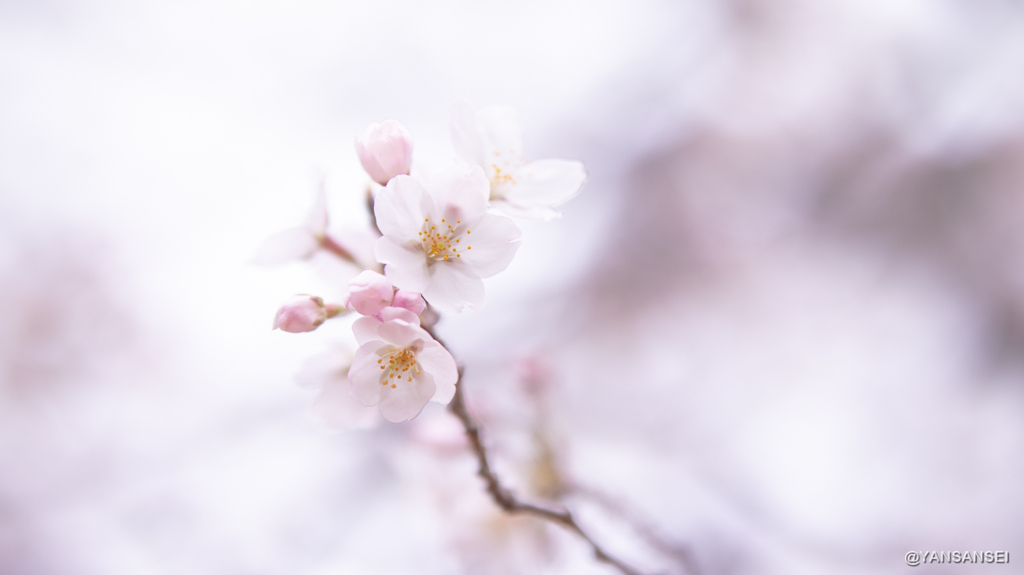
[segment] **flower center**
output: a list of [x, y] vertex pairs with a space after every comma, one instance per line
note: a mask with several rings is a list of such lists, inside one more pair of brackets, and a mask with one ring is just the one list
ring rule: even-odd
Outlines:
[[[461, 225], [461, 220], [456, 220], [455, 224], [448, 223], [446, 218], [442, 218], [439, 224], [430, 224], [430, 218], [424, 218], [423, 231], [418, 232], [424, 250], [430, 263], [437, 261], [446, 261], [451, 257], [460, 258], [459, 248], [469, 250], [473, 246], [467, 245], [463, 248], [461, 242], [464, 226]], [[471, 230], [465, 229], [464, 234], [471, 234]]]
[[412, 376], [422, 373], [415, 358], [415, 351], [409, 348], [401, 348], [387, 353], [377, 360], [380, 369], [384, 371], [381, 380], [382, 385], [389, 385], [393, 388], [397, 388], [397, 383], [401, 381], [403, 377], [407, 379], [407, 382], [412, 382]]
[[522, 155], [516, 153], [514, 149], [510, 149], [504, 154], [497, 151], [492, 152], [494, 156], [489, 173], [489, 177], [491, 184], [491, 200], [503, 199], [505, 191], [517, 183], [515, 175], [516, 171], [523, 166], [523, 159]]

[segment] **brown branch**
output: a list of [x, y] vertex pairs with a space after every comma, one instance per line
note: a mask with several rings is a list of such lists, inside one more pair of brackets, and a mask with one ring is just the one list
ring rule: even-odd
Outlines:
[[[625, 575], [641, 575], [638, 571], [610, 555], [582, 529], [569, 510], [536, 505], [522, 501], [510, 490], [502, 485], [500, 480], [491, 467], [488, 452], [482, 441], [479, 427], [467, 409], [462, 390], [462, 369], [460, 366], [454, 396], [448, 407], [449, 411], [455, 415], [464, 426], [466, 434], [479, 465], [478, 474], [486, 482], [486, 490], [496, 504], [509, 514], [527, 514], [557, 524], [579, 536], [589, 544], [597, 560], [616, 568]], [[440, 344], [444, 345], [434, 334], [432, 327], [423, 326]]]
[[325, 250], [337, 256], [358, 266], [362, 267], [362, 265], [353, 255], [353, 254], [325, 233], [318, 237], [320, 247]]
[[455, 394], [448, 409], [462, 422], [472, 449], [476, 456], [479, 464], [478, 474], [486, 483], [487, 491], [498, 506], [509, 514], [528, 514], [558, 524], [582, 538], [590, 545], [597, 560], [612, 566], [626, 575], [639, 575], [639, 572], [610, 555], [582, 529], [568, 509], [554, 509], [520, 501], [508, 488], [503, 486], [495, 473], [491, 468], [487, 451], [481, 440], [479, 428], [466, 408], [461, 384], [457, 384]]
[[589, 499], [633, 528], [633, 530], [653, 548], [676, 561], [684, 570], [686, 574], [699, 575], [701, 571], [689, 546], [680, 542], [671, 541], [662, 536], [652, 525], [638, 516], [619, 501], [604, 493], [575, 483], [571, 483], [565, 488], [569, 493]]

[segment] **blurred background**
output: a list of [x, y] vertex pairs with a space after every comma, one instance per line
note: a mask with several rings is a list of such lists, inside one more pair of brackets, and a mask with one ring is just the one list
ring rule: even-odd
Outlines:
[[[647, 573], [726, 574], [1003, 573], [1024, 558], [1024, 52], [1024, 5], [1007, 0], [770, 0], [594, 2], [169, 2], [0, 0], [0, 574], [425, 574], [608, 573], [572, 535], [528, 518], [505, 518], [484, 495], [457, 423], [436, 403], [407, 425], [354, 419], [340, 412], [348, 324], [336, 319], [310, 335], [270, 331], [275, 309], [291, 294], [308, 291], [335, 301], [357, 269], [322, 258], [276, 266], [254, 264], [265, 237], [303, 222], [321, 183], [327, 190], [333, 233], [359, 250], [370, 240], [353, 140], [371, 122], [395, 117], [414, 133], [414, 170], [426, 175], [453, 160], [446, 121], [455, 98], [516, 107], [526, 127], [527, 158], [576, 158], [588, 165], [589, 181], [556, 222], [523, 224], [523, 245], [509, 269], [488, 281], [485, 309], [442, 319], [438, 330], [466, 370], [464, 388], [504, 480], [525, 496], [564, 500], [608, 550]], [[1011, 565], [904, 565], [909, 550], [1010, 551]]]

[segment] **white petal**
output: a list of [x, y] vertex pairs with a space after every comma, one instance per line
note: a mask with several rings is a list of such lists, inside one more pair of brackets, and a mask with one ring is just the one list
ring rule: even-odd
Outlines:
[[296, 377], [296, 381], [299, 387], [307, 389], [318, 389], [324, 387], [327, 382], [337, 380], [347, 380], [347, 373], [352, 360], [352, 353], [349, 349], [340, 346], [331, 349], [327, 352], [314, 355], [305, 361]]
[[381, 339], [378, 333], [378, 329], [382, 322], [378, 319], [372, 316], [364, 316], [353, 322], [352, 329], [357, 342], [361, 346], [372, 341], [380, 341]]
[[477, 218], [485, 213], [490, 192], [490, 182], [480, 167], [459, 163], [431, 177], [427, 189], [434, 201], [435, 212], [450, 220], [469, 220]]
[[490, 106], [477, 110], [477, 119], [483, 135], [484, 140], [492, 153], [507, 154], [518, 156], [522, 154], [523, 148], [523, 135], [521, 123], [515, 110], [507, 107]]
[[467, 99], [459, 99], [452, 105], [452, 115], [449, 124], [453, 146], [457, 154], [466, 162], [474, 165], [485, 166], [489, 164], [491, 151], [487, 147], [477, 119], [475, 107]]
[[491, 206], [501, 211], [510, 217], [528, 220], [549, 221], [563, 217], [562, 213], [552, 208], [539, 206], [525, 207], [510, 203], [504, 200], [491, 200]]
[[354, 398], [351, 391], [351, 384], [347, 379], [341, 378], [326, 383], [311, 408], [314, 417], [326, 427], [333, 430], [356, 429], [368, 429], [378, 426], [380, 417], [377, 407], [363, 405]]
[[378, 327], [378, 333], [383, 340], [397, 347], [408, 347], [417, 340], [421, 340], [429, 342], [434, 340], [430, 335], [417, 324], [413, 324], [399, 319], [395, 319], [390, 321], [384, 322]]
[[377, 361], [381, 356], [381, 351], [391, 347], [382, 341], [376, 340], [362, 345], [356, 352], [351, 366], [348, 373], [348, 378], [351, 383], [353, 396], [361, 403], [368, 406], [376, 405], [380, 398], [381, 376], [382, 371]]
[[504, 199], [513, 204], [523, 207], [531, 207], [535, 206], [552, 207], [560, 205], [577, 195], [586, 179], [586, 173], [581, 162], [562, 160], [540, 160], [531, 162], [520, 168], [514, 173], [515, 185], [507, 186], [503, 191]]
[[395, 388], [391, 388], [392, 384], [382, 385], [378, 383], [379, 390], [379, 409], [384, 418], [390, 422], [397, 423], [409, 420], [417, 416], [435, 393], [435, 383], [429, 373], [425, 372], [412, 378], [411, 382], [406, 379], [395, 381]]
[[453, 313], [460, 313], [463, 307], [468, 305], [472, 309], [479, 309], [484, 303], [484, 288], [482, 280], [477, 276], [472, 274], [468, 267], [460, 262], [441, 262], [431, 266], [431, 281], [427, 289], [421, 293], [429, 303], [442, 311]]
[[458, 379], [458, 369], [455, 361], [451, 354], [440, 344], [435, 341], [428, 344], [416, 354], [416, 359], [422, 367], [423, 371], [429, 372], [433, 376], [436, 387], [435, 393], [431, 400], [439, 403], [446, 404], [451, 400], [455, 392], [455, 386]]
[[383, 235], [393, 237], [401, 242], [417, 240], [417, 232], [421, 231], [425, 218], [431, 217], [433, 202], [421, 184], [411, 176], [399, 175], [391, 179], [386, 187], [377, 192], [374, 203], [374, 210], [377, 226]]
[[436, 388], [433, 397], [429, 400], [443, 405], [450, 403], [456, 391], [456, 384], [451, 384], [443, 385], [439, 384], [435, 381]]
[[[521, 231], [510, 218], [488, 214], [475, 224], [471, 233], [461, 236], [460, 260], [469, 267], [469, 273], [483, 278], [490, 277], [506, 269], [521, 244], [517, 240], [521, 235]], [[432, 277], [432, 282], [436, 280]]]
[[385, 264], [385, 276], [395, 287], [415, 292], [422, 293], [430, 281], [427, 266], [425, 252], [418, 246], [401, 245], [389, 236], [383, 236], [376, 241], [375, 248], [375, 254], [377, 261]]
[[320, 244], [305, 227], [293, 227], [269, 236], [260, 246], [253, 259], [254, 263], [262, 265], [278, 265], [308, 258], [315, 252]]

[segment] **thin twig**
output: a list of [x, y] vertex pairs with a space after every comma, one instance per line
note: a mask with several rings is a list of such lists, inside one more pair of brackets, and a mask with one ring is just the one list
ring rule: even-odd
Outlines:
[[652, 547], [667, 556], [673, 559], [684, 569], [685, 573], [692, 575], [699, 575], [701, 571], [689, 546], [683, 543], [671, 541], [662, 536], [651, 524], [643, 520], [619, 501], [602, 492], [570, 482], [566, 489], [569, 493], [589, 499], [631, 526], [636, 533]]
[[[466, 434], [479, 465], [478, 474], [486, 482], [486, 489], [496, 504], [509, 514], [528, 514], [559, 525], [581, 537], [590, 545], [597, 560], [614, 567], [626, 575], [641, 575], [638, 571], [610, 555], [582, 529], [568, 509], [561, 509], [542, 506], [521, 501], [512, 491], [502, 485], [500, 480], [491, 467], [488, 452], [481, 439], [479, 427], [467, 409], [462, 389], [462, 369], [460, 368], [455, 394], [447, 409], [463, 423]], [[429, 333], [437, 339], [431, 327], [425, 327]]]
[[518, 499], [508, 488], [504, 487], [490, 465], [487, 451], [481, 440], [479, 428], [466, 408], [461, 385], [457, 383], [455, 394], [448, 409], [462, 422], [471, 446], [477, 458], [479, 466], [478, 474], [486, 483], [487, 491], [498, 506], [510, 514], [528, 514], [558, 524], [581, 537], [590, 545], [597, 560], [613, 566], [626, 575], [639, 575], [639, 572], [610, 555], [582, 529], [568, 509], [554, 509], [524, 502]]
[[327, 234], [323, 234], [319, 236], [319, 243], [321, 248], [343, 259], [361, 267], [362, 265], [353, 255], [353, 254], [337, 242]]

